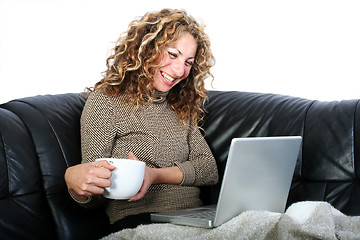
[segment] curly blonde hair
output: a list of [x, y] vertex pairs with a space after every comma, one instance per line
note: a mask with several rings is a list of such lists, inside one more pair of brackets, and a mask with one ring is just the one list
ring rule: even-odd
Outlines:
[[208, 36], [204, 32], [204, 25], [199, 25], [194, 18], [190, 16], [183, 10], [164, 9], [158, 12], [151, 12], [146, 14], [139, 20], [135, 20], [130, 23], [127, 31], [121, 35], [116, 42], [112, 53], [107, 60], [107, 69], [104, 73], [104, 78], [95, 84], [93, 90], [99, 89], [105, 94], [109, 96], [115, 96], [121, 93], [125, 93], [130, 96], [128, 102], [138, 106], [144, 102], [149, 103], [153, 101], [155, 90], [153, 83], [153, 69], [158, 67], [157, 63], [166, 48], [180, 38], [186, 32], [190, 33], [195, 39], [198, 45], [194, 63], [188, 77], [173, 87], [168, 93], [167, 100], [170, 105], [177, 115], [180, 121], [185, 125], [187, 120], [191, 120], [197, 126], [202, 119], [203, 107], [206, 97], [207, 91], [204, 87], [204, 80], [210, 76], [213, 81], [213, 76], [210, 72], [210, 68], [216, 63], [210, 48], [210, 41]]

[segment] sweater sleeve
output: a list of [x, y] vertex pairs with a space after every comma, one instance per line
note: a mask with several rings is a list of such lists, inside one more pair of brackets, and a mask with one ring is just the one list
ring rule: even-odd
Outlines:
[[81, 118], [81, 140], [82, 162], [91, 162], [98, 158], [107, 158], [111, 156], [111, 154], [116, 135], [115, 120], [114, 113], [114, 109], [108, 97], [100, 92], [93, 92], [89, 97], [85, 105]]
[[[116, 136], [116, 133], [113, 107], [108, 97], [99, 92], [92, 92], [86, 102], [82, 113], [80, 125], [81, 137], [81, 141], [82, 163], [91, 162], [95, 161], [95, 159], [100, 158], [110, 157], [111, 155], [113, 143]], [[75, 198], [70, 189], [69, 192], [72, 198], [81, 205], [86, 208], [94, 208], [101, 205], [104, 201], [104, 197], [101, 195], [94, 195], [85, 201], [83, 202], [79, 201]]]
[[188, 161], [182, 162], [175, 162], [175, 165], [179, 167], [183, 171], [184, 177], [181, 185], [196, 185], [194, 186], [211, 185], [218, 183], [218, 172], [216, 162], [212, 153], [207, 143], [198, 128], [191, 124], [189, 131], [188, 139], [189, 149], [189, 157]]

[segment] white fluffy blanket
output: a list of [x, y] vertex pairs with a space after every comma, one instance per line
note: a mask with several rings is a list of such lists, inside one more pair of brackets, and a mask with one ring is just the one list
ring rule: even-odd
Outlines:
[[134, 229], [126, 229], [110, 235], [103, 238], [103, 240], [126, 239], [147, 239], [151, 240], [166, 239], [177, 239], [181, 240], [186, 239], [198, 240], [209, 239], [344, 239], [348, 240], [353, 239], [360, 239], [360, 216], [352, 217], [344, 215], [329, 204], [325, 202], [299, 202], [290, 206], [284, 214], [261, 211], [247, 211], [218, 227], [213, 229], [207, 229], [175, 225], [171, 224], [159, 224], [141, 225]]

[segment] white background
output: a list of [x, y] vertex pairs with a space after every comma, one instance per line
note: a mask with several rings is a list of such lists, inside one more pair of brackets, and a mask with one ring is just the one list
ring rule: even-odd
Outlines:
[[[206, 30], [212, 41], [212, 48], [217, 62], [213, 70], [215, 77], [213, 87], [217, 90], [234, 90], [278, 93], [312, 99], [327, 100], [336, 100], [360, 98], [359, 82], [360, 78], [360, 1], [334, 0], [259, 0], [237, 1], [223, 0], [219, 1], [199, 0], [164, 1], [148, 0], [134, 1], [110, 0], [0, 0], [0, 103], [16, 98], [44, 94], [51, 94], [83, 91], [85, 87], [93, 86], [101, 77], [101, 72], [105, 70], [105, 61], [112, 43], [127, 27], [130, 21], [150, 11], [156, 11], [165, 8], [180, 8], [185, 10], [196, 18], [204, 21], [207, 26]], [[206, 88], [212, 89], [209, 83]]]

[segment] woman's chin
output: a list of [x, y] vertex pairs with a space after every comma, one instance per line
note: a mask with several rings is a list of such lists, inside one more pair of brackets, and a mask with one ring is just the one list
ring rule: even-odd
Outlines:
[[161, 92], [166, 92], [170, 91], [171, 88], [177, 84], [175, 83], [171, 84], [165, 83], [161, 83], [163, 84], [155, 85], [156, 90], [160, 91]]

